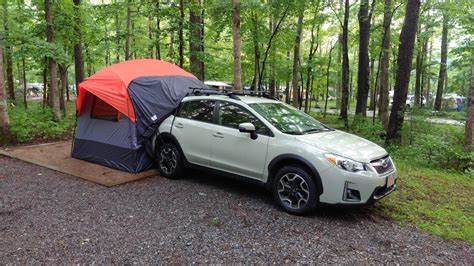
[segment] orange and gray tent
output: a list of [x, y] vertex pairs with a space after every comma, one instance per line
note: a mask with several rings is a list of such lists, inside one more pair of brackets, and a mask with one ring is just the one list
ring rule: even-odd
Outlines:
[[106, 67], [79, 84], [76, 108], [78, 119], [72, 149], [72, 157], [96, 163], [124, 171], [136, 173], [150, 168], [153, 163], [153, 154], [151, 150], [151, 138], [163, 120], [173, 113], [183, 98], [188, 94], [196, 90], [210, 90], [207, 86], [191, 74], [173, 64], [158, 60], [144, 59], [127, 61]]

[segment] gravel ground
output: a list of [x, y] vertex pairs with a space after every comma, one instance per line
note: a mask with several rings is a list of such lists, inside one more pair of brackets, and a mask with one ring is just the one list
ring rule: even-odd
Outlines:
[[167, 263], [216, 262], [262, 262], [287, 263], [330, 262], [335, 263], [358, 262], [380, 263], [384, 262], [405, 263], [474, 263], [474, 248], [468, 244], [460, 241], [448, 241], [410, 227], [401, 227], [392, 221], [377, 217], [366, 209], [360, 210], [325, 208], [308, 217], [291, 216], [277, 209], [269, 193], [259, 187], [203, 174], [195, 174], [190, 178], [175, 181], [154, 177], [111, 188], [105, 187], [34, 165], [0, 156], [0, 264], [11, 263], [118, 263], [122, 264], [163, 262]]

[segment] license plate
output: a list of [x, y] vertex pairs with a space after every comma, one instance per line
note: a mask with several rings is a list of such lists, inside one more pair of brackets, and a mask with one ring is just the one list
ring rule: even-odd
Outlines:
[[391, 174], [391, 175], [387, 177], [387, 187], [392, 187], [395, 183], [395, 178], [396, 180], [395, 174]]

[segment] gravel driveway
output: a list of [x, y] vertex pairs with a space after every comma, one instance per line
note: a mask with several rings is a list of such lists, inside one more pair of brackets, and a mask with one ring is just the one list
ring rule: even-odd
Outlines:
[[273, 203], [270, 194], [261, 188], [243, 183], [201, 174], [193, 174], [192, 178], [175, 181], [154, 177], [112, 188], [108, 188], [34, 165], [0, 156], [0, 264], [11, 263], [142, 263], [165, 262], [169, 263], [210, 262], [325, 262], [340, 263], [356, 261], [374, 263], [388, 262], [403, 263], [411, 262], [432, 263], [474, 263], [474, 248], [468, 244], [460, 241], [447, 241], [414, 228], [398, 226], [395, 222], [377, 217], [368, 210], [324, 209], [309, 217], [292, 216], [278, 210]]

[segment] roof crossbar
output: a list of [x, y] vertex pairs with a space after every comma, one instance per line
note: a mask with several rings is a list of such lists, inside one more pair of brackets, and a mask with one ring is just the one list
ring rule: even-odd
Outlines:
[[237, 100], [242, 100], [237, 96], [245, 96], [260, 97], [274, 100], [278, 100], [278, 99], [269, 95], [268, 92], [262, 91], [255, 91], [241, 90], [237, 91], [229, 90], [219, 91], [211, 89], [203, 88], [189, 88], [193, 91], [187, 95], [201, 96], [218, 95], [223, 95], [227, 96], [232, 99]]

